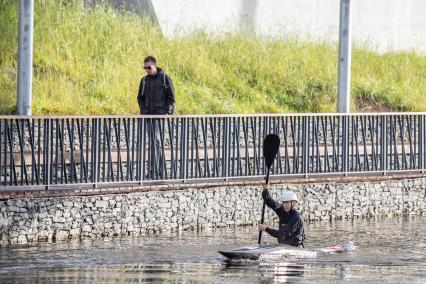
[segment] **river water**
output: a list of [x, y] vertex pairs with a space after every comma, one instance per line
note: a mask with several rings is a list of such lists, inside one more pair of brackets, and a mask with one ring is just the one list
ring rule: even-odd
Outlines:
[[[217, 249], [227, 249], [256, 244], [258, 235], [255, 227], [237, 227], [187, 232], [115, 239], [104, 239], [41, 244], [24, 246], [11, 246], [0, 248], [0, 283], [56, 282], [67, 283], [85, 282], [118, 283], [141, 282], [180, 283], [281, 283], [285, 282], [296, 283], [426, 283], [426, 217], [413, 216], [409, 217], [346, 221], [306, 224], [307, 237], [306, 249], [315, 249], [352, 240], [357, 247], [355, 251], [338, 254], [318, 254], [317, 259], [287, 259], [254, 261], [242, 263], [228, 263], [217, 253]], [[266, 236], [262, 239], [268, 243], [275, 243], [272, 238]]]

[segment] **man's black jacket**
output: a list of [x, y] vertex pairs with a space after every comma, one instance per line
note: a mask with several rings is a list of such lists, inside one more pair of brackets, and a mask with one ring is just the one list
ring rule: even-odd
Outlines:
[[137, 98], [141, 114], [150, 114], [155, 115], [168, 114], [172, 114], [174, 109], [175, 95], [174, 89], [172, 81], [169, 76], [164, 73], [161, 68], [157, 67], [157, 72], [155, 76], [148, 75], [142, 78], [140, 82], [138, 94]]
[[263, 190], [262, 196], [267, 206], [274, 210], [274, 212], [278, 215], [279, 219], [279, 230], [272, 229], [268, 227], [266, 230], [267, 233], [276, 238], [277, 238], [279, 243], [284, 244], [295, 246], [303, 246], [304, 230], [304, 224], [303, 219], [300, 213], [294, 209], [291, 209], [287, 214], [281, 204], [275, 201], [270, 195], [268, 190]]

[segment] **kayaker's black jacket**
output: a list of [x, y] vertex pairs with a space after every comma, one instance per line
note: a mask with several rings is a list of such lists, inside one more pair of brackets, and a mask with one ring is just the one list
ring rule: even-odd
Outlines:
[[142, 78], [140, 82], [137, 99], [139, 106], [141, 115], [142, 114], [160, 115], [165, 114], [173, 114], [174, 109], [175, 95], [173, 83], [169, 76], [164, 73], [161, 68], [157, 67], [157, 71], [156, 75], [148, 75]]
[[272, 229], [268, 227], [266, 230], [267, 233], [276, 238], [280, 244], [285, 244], [293, 246], [303, 246], [304, 232], [304, 222], [302, 217], [300, 213], [296, 210], [292, 208], [287, 214], [281, 204], [275, 201], [270, 195], [268, 190], [263, 190], [262, 196], [267, 206], [274, 210], [274, 212], [278, 215], [279, 219], [279, 230]]

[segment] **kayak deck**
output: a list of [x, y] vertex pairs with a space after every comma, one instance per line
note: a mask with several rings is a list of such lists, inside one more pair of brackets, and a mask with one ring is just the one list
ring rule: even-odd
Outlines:
[[244, 247], [236, 249], [230, 250], [222, 250], [218, 252], [224, 256], [229, 260], [257, 260], [260, 258], [275, 258], [280, 257], [303, 258], [316, 258], [318, 253], [341, 253], [355, 250], [357, 248], [351, 240], [347, 242], [339, 245], [334, 245], [329, 247], [316, 249], [315, 251], [305, 249], [286, 245], [279, 244], [269, 245], [257, 245], [249, 247]]
[[221, 255], [225, 256], [228, 260], [257, 260], [261, 257], [284, 257], [307, 258], [315, 258], [317, 253], [316, 252], [296, 247], [285, 245], [255, 245], [257, 246], [246, 247], [230, 250], [224, 250], [218, 251]]

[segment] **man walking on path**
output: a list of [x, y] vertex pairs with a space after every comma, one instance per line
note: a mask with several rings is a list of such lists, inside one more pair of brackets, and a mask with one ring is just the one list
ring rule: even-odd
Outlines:
[[[144, 59], [144, 68], [147, 74], [141, 79], [138, 92], [137, 99], [140, 110], [140, 114], [145, 115], [170, 115], [174, 113], [175, 94], [172, 80], [161, 68], [157, 66], [155, 57], [149, 56]], [[162, 127], [160, 119], [156, 118], [154, 119], [148, 119], [146, 124], [149, 152], [149, 178], [153, 179], [157, 177], [162, 178], [163, 176], [163, 165], [164, 163], [161, 148], [161, 133]]]

